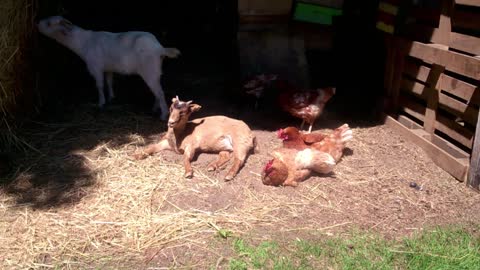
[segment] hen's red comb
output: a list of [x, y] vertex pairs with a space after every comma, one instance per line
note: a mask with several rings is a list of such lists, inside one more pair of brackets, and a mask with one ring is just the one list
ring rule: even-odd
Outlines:
[[279, 128], [281, 129], [278, 129], [276, 133], [278, 138], [282, 138], [284, 132], [283, 129]]
[[267, 172], [272, 167], [274, 159], [273, 161], [273, 159], [269, 161], [268, 161], [264, 168], [264, 171]]

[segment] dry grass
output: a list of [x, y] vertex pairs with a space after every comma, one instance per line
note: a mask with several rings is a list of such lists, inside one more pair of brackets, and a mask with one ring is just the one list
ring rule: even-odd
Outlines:
[[[0, 247], [0, 252], [4, 258], [4, 268], [29, 268], [48, 267], [85, 268], [115, 263], [124, 264], [126, 259], [138, 262], [149, 263], [145, 253], [150, 250], [160, 250], [169, 246], [179, 247], [195, 244], [202, 245], [220, 229], [225, 228], [238, 235], [253, 228], [257, 223], [274, 228], [296, 213], [297, 208], [309, 203], [323, 192], [314, 190], [308, 195], [293, 202], [277, 196], [258, 194], [248, 189], [242, 190], [245, 201], [241, 209], [230, 209], [231, 205], [226, 205], [221, 209], [210, 211], [182, 208], [170, 200], [183, 193], [198, 193], [202, 190], [221, 189], [221, 182], [206, 175], [196, 168], [197, 176], [194, 181], [183, 178], [183, 165], [166, 163], [159, 157], [150, 159], [140, 163], [127, 160], [128, 145], [115, 149], [103, 144], [92, 151], [103, 153], [96, 158], [88, 158], [88, 166], [94, 171], [98, 171], [97, 183], [94, 188], [89, 187], [88, 195], [78, 204], [71, 206], [42, 211], [32, 211], [28, 205], [16, 206], [12, 199], [4, 196], [1, 205], [1, 215], [10, 219], [4, 221], [2, 228], [3, 243]], [[290, 213], [283, 217], [276, 214], [278, 208]], [[142, 138], [134, 137], [132, 142], [140, 142]]]
[[[474, 220], [479, 217], [471, 206], [478, 202], [479, 195], [471, 192], [433, 164], [424, 153], [412, 144], [402, 140], [386, 127], [354, 128], [355, 137], [350, 146], [353, 152], [346, 156], [337, 167], [335, 175], [328, 177], [313, 177], [296, 188], [275, 188], [262, 185], [259, 178], [260, 169], [268, 157], [268, 150], [279, 144], [272, 131], [254, 130], [259, 138], [260, 153], [249, 157], [246, 165], [232, 182], [223, 182], [222, 177], [225, 172], [207, 173], [204, 166], [213, 158], [204, 154], [194, 162], [195, 178], [184, 179], [181, 156], [168, 152], [140, 161], [130, 160], [129, 154], [160, 135], [162, 129], [155, 120], [144, 116], [127, 113], [128, 109], [122, 107], [96, 115], [88, 108], [77, 107], [73, 116], [60, 123], [38, 123], [24, 133], [26, 139], [37, 151], [21, 160], [11, 182], [0, 190], [0, 257], [3, 269], [45, 269], [49, 268], [78, 269], [104, 268], [146, 269], [150, 267], [207, 268], [221, 258], [228, 257], [228, 249], [212, 246], [220, 232], [230, 231], [235, 236], [255, 235], [260, 241], [276, 235], [292, 238], [341, 232], [353, 226], [388, 233], [403, 235], [425, 225]], [[418, 191], [407, 186], [409, 181], [415, 181], [424, 188]]]
[[[78, 113], [72, 124], [41, 124], [43, 130], [36, 128], [30, 132], [33, 139], [48, 143], [38, 150], [38, 155], [27, 156], [28, 166], [19, 169], [12, 178], [13, 182], [9, 184], [1, 195], [0, 212], [4, 219], [0, 227], [2, 242], [0, 249], [4, 269], [33, 268], [86, 268], [112, 264], [124, 265], [130, 261], [135, 265], [142, 263], [148, 264], [155, 254], [167, 247], [202, 245], [224, 227], [238, 235], [253, 228], [258, 223], [275, 227], [284, 219], [275, 212], [280, 208], [294, 215], [296, 208], [313, 200], [308, 197], [293, 202], [266, 194], [258, 194], [248, 189], [243, 189], [244, 203], [240, 209], [228, 204], [214, 211], [183, 207], [174, 199], [185, 194], [199, 194], [208, 190], [222, 191], [223, 181], [205, 174], [204, 168], [194, 167], [196, 174], [195, 180], [184, 179], [181, 162], [169, 161], [160, 155], [141, 162], [130, 161], [128, 154], [147, 142], [144, 137], [134, 134], [128, 134], [127, 127], [153, 125], [150, 121], [133, 116], [115, 120], [109, 117], [102, 117], [93, 122], [94, 115]], [[79, 172], [73, 184], [63, 183], [59, 178], [37, 188], [38, 177], [50, 175], [60, 178], [69, 172], [56, 172], [70, 169], [65, 165], [76, 156], [85, 157], [81, 160], [72, 160], [75, 164], [86, 169], [89, 176], [95, 178], [93, 185], [86, 185]], [[105, 130], [105, 126], [109, 126], [106, 138], [114, 137], [113, 133], [126, 133], [121, 139], [122, 144], [109, 140], [100, 139], [93, 148], [86, 150], [69, 150], [68, 142], [78, 141], [77, 132], [72, 129], [90, 133], [100, 133]], [[58, 190], [62, 190], [61, 196], [68, 202], [70, 197], [82, 197], [77, 203], [48, 207], [53, 198], [58, 196]], [[47, 159], [54, 147], [64, 147], [60, 158]], [[256, 181], [259, 176], [252, 174], [250, 181]]]

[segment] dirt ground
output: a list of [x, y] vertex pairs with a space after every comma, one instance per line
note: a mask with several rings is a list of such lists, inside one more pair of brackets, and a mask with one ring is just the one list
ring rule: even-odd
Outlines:
[[[329, 111], [316, 123], [316, 128], [328, 131], [346, 122], [352, 127], [354, 137], [332, 175], [311, 177], [296, 188], [264, 186], [260, 179], [261, 170], [269, 157], [269, 152], [280, 145], [274, 130], [287, 125], [300, 125], [298, 119], [281, 120], [247, 110], [230, 110], [231, 114], [246, 120], [258, 138], [259, 152], [250, 156], [237, 177], [231, 182], [222, 181], [226, 170], [211, 173], [206, 171], [206, 165], [215, 157], [202, 153], [194, 163], [194, 179], [184, 179], [181, 156], [168, 151], [140, 161], [132, 161], [128, 155], [161, 136], [165, 124], [148, 115], [120, 105], [111, 105], [106, 111], [98, 113], [93, 106], [82, 106], [48, 122], [36, 122], [25, 128], [23, 135], [29, 155], [17, 158], [10, 177], [1, 190], [0, 203], [2, 244], [0, 250], [3, 269], [61, 267], [79, 268], [112, 267], [126, 268], [175, 267], [207, 268], [211, 266], [226, 267], [231, 249], [231, 237], [226, 240], [218, 237], [218, 230], [230, 231], [234, 236], [260, 241], [271, 239], [286, 241], [298, 238], [311, 239], [345, 233], [358, 229], [378, 232], [388, 238], [403, 237], [430, 226], [449, 224], [478, 224], [480, 213], [476, 207], [480, 199], [480, 194], [471, 190], [434, 164], [421, 149], [382, 124], [341, 118]], [[210, 102], [197, 117], [220, 111], [221, 103]]]

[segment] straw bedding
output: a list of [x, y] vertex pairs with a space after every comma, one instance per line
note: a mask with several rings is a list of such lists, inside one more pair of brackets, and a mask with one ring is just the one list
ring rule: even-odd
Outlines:
[[[347, 232], [353, 228], [378, 231], [388, 237], [406, 235], [430, 225], [475, 222], [480, 214], [472, 209], [480, 197], [433, 164], [424, 152], [383, 125], [363, 127], [352, 122], [354, 138], [333, 175], [312, 177], [296, 188], [275, 188], [262, 185], [259, 176], [270, 149], [279, 145], [274, 131], [256, 129], [256, 123], [251, 123], [260, 145], [260, 153], [250, 156], [238, 176], [231, 182], [222, 181], [225, 170], [213, 173], [206, 172], [206, 165], [214, 156], [202, 154], [193, 162], [195, 175], [193, 179], [183, 179], [183, 167], [180, 156], [171, 152], [165, 152], [141, 161], [130, 160], [129, 154], [159, 137], [164, 130], [163, 125], [146, 115], [130, 112], [129, 107], [113, 106], [103, 113], [96, 113], [93, 105], [77, 107], [61, 119], [34, 122], [23, 130], [22, 135], [32, 148], [30, 155], [18, 157], [8, 180], [3, 186], [0, 193], [1, 237], [0, 254], [3, 269], [44, 269], [56, 267], [67, 269], [89, 269], [93, 268], [138, 269], [173, 267], [207, 268], [228, 257], [231, 245], [219, 235], [265, 240], [275, 238], [283, 239], [312, 238]], [[420, 188], [410, 188], [410, 182], [416, 182]], [[334, 126], [340, 123], [333, 120], [326, 126]]]

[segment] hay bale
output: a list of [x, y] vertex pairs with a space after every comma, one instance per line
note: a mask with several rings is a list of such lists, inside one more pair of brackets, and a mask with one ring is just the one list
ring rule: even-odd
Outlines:
[[7, 146], [12, 142], [13, 130], [13, 118], [18, 114], [28, 114], [34, 110], [33, 102], [35, 94], [34, 88], [36, 76], [32, 67], [32, 54], [34, 46], [33, 37], [35, 33], [34, 29], [35, 25], [34, 20], [37, 5], [37, 1], [33, 0], [3, 0], [0, 6], [0, 115], [1, 119], [0, 124], [0, 141], [2, 145]]

